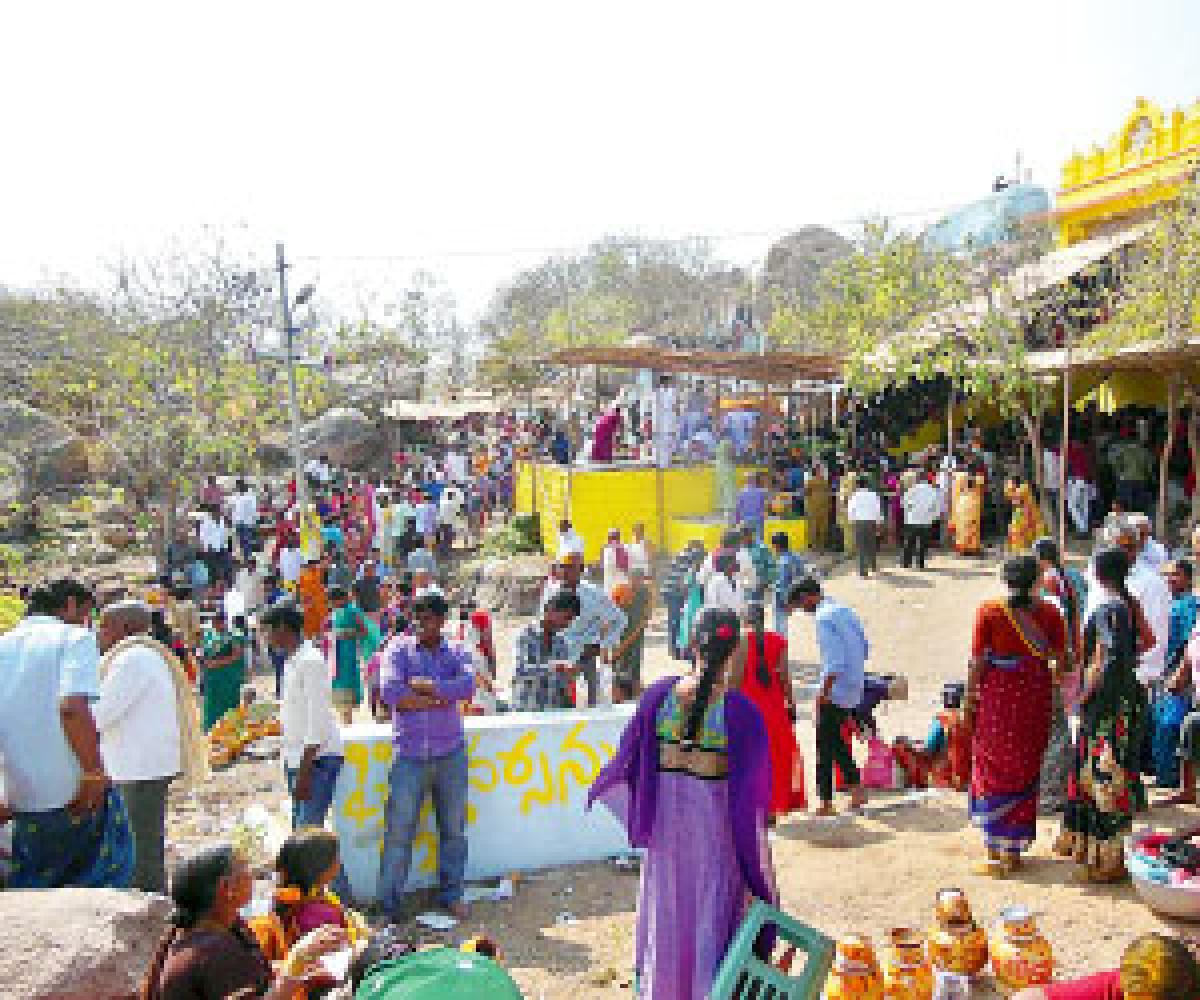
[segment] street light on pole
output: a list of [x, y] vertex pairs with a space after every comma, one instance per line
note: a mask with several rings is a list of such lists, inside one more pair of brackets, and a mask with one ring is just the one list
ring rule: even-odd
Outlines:
[[[296, 499], [298, 518], [306, 510], [308, 498], [300, 444], [300, 416], [295, 365], [294, 335], [295, 331], [292, 320], [292, 304], [287, 291], [287, 267], [284, 245], [281, 241], [276, 247], [282, 319], [284, 326], [291, 430], [290, 439], [296, 485]], [[312, 284], [304, 286], [296, 296], [295, 305], [301, 305], [309, 301], [315, 290]]]

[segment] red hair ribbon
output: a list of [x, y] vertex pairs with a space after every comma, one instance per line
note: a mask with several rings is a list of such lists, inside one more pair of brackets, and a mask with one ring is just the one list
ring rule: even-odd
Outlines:
[[729, 639], [733, 638], [733, 630], [731, 626], [726, 624], [718, 627], [716, 631], [716, 636], [721, 639]]

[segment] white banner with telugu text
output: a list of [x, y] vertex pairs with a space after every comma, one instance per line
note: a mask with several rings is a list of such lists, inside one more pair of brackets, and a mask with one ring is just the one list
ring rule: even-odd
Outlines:
[[[610, 759], [635, 706], [629, 705], [579, 711], [511, 714], [464, 719], [469, 759], [467, 879], [496, 878], [512, 872], [604, 859], [629, 848], [623, 829], [602, 805], [585, 813], [587, 790], [601, 767]], [[342, 860], [357, 900], [370, 900], [376, 897], [392, 751], [390, 726], [369, 724], [343, 728], [345, 763], [335, 791], [332, 822], [340, 838]], [[414, 847], [408, 888], [433, 885], [437, 869], [437, 839], [430, 800], [426, 799]]]

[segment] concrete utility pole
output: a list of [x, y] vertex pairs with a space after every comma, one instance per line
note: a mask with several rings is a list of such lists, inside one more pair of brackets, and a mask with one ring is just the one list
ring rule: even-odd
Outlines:
[[295, 366], [294, 329], [291, 313], [291, 304], [287, 288], [287, 267], [284, 244], [280, 241], [276, 246], [276, 250], [282, 320], [284, 325], [291, 429], [290, 440], [296, 484], [296, 498], [298, 514], [307, 510], [308, 495], [300, 444], [300, 417]]

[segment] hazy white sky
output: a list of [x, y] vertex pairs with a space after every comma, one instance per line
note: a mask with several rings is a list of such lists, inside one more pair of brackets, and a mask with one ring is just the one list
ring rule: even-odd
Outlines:
[[[265, 256], [284, 238], [306, 276], [337, 286], [354, 278], [397, 284], [416, 266], [448, 279], [468, 315], [481, 307], [498, 281], [544, 255], [507, 251], [574, 246], [613, 231], [653, 236], [775, 234], [808, 222], [841, 223], [872, 213], [902, 215], [960, 203], [982, 194], [1020, 149], [1036, 180], [1053, 188], [1063, 157], [1115, 131], [1139, 94], [1171, 107], [1200, 97], [1200, 0], [951, 0], [788, 2], [433, 2], [106, 2], [6, 3], [0, 19], [4, 141], [0, 147], [0, 283], [29, 286], [53, 273], [95, 274], [98, 260], [195, 232], [202, 224], [245, 225]], [[766, 235], [715, 241], [718, 251], [743, 262], [763, 253]]]

